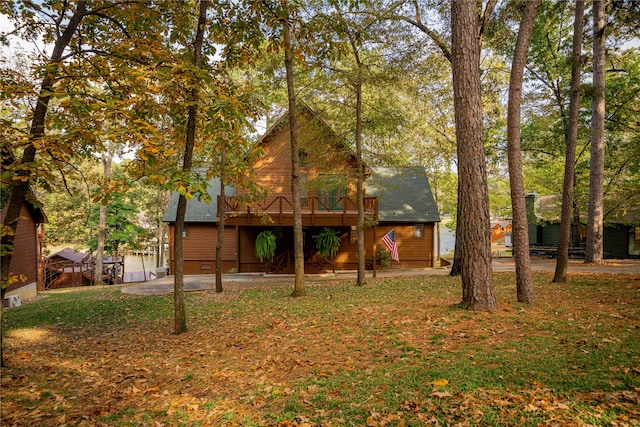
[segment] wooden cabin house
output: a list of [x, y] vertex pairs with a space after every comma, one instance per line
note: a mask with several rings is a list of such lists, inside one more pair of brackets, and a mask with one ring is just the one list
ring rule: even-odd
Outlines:
[[504, 239], [507, 233], [512, 233], [512, 224], [508, 221], [502, 220], [500, 221], [491, 222], [490, 226], [491, 234], [491, 242], [494, 243], [498, 242], [500, 239]]
[[[526, 194], [527, 215], [529, 231], [529, 243], [533, 253], [545, 254], [545, 249], [552, 251], [548, 254], [553, 256], [558, 247], [560, 235], [560, 218], [562, 202], [562, 195], [539, 195], [535, 193]], [[603, 232], [603, 254], [605, 258], [636, 259], [640, 258], [640, 215], [635, 212], [626, 212], [622, 218], [611, 218], [605, 221]], [[586, 223], [587, 219], [585, 214], [580, 220], [580, 224], [572, 224], [571, 230], [569, 256], [584, 257], [587, 231]]]
[[[70, 248], [66, 248], [50, 255], [43, 260], [43, 269], [44, 285], [45, 289], [54, 289], [72, 287], [89, 286], [94, 284], [95, 280], [95, 258], [88, 254]], [[117, 260], [112, 256], [106, 256], [103, 260], [103, 283], [108, 284], [115, 284], [124, 283], [124, 256], [118, 256]]]
[[[269, 129], [258, 143], [263, 154], [254, 164], [255, 182], [267, 190], [267, 197], [255, 202], [247, 202], [247, 192], [239, 188], [226, 187], [224, 199], [220, 198], [220, 181], [214, 178], [210, 181], [208, 190], [212, 202], [208, 204], [193, 199], [188, 202], [183, 239], [184, 268], [185, 274], [213, 274], [215, 270], [215, 248], [218, 236], [218, 216], [225, 213], [225, 231], [222, 252], [222, 272], [251, 272], [294, 273], [293, 236], [293, 215], [291, 185], [291, 159], [288, 118], [284, 116]], [[302, 106], [299, 110], [299, 152], [301, 159], [302, 203], [302, 218], [305, 260], [305, 273], [319, 273], [335, 270], [357, 270], [357, 243], [356, 158], [326, 124], [308, 107]], [[411, 268], [433, 267], [433, 236], [435, 222], [440, 220], [424, 168], [366, 168], [366, 189], [364, 203], [367, 226], [365, 233], [366, 258], [372, 258], [375, 249], [383, 247], [379, 240], [390, 230], [394, 228], [400, 260], [394, 267]], [[255, 256], [255, 240], [262, 230], [270, 230], [276, 235], [276, 254], [270, 262], [264, 264]], [[337, 232], [340, 238], [339, 252], [331, 259], [322, 258], [316, 248], [316, 239], [326, 226]], [[174, 193], [162, 220], [169, 223], [169, 246], [170, 272], [174, 271], [173, 246], [173, 224], [175, 220], [178, 194]]]
[[[39, 279], [42, 242], [44, 234], [44, 224], [48, 222], [43, 210], [27, 200], [22, 207], [15, 236], [13, 253], [10, 266], [10, 272], [26, 279], [10, 285], [6, 291], [5, 298], [19, 296], [21, 300], [35, 298], [38, 290], [42, 290]], [[0, 209], [0, 221], [4, 222], [6, 213], [5, 209]], [[36, 199], [32, 193], [28, 199]]]
[[53, 289], [69, 287], [88, 286], [93, 283], [94, 265], [91, 256], [82, 252], [76, 251], [71, 248], [65, 248], [45, 258], [43, 263], [44, 279], [45, 289]]

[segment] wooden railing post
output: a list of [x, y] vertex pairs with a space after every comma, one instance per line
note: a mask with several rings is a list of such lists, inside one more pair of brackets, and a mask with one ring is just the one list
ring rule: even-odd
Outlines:
[[312, 196], [311, 199], [311, 224], [314, 224], [315, 222], [315, 213], [317, 200], [317, 196]]
[[343, 210], [343, 214], [342, 223], [343, 225], [346, 224], [347, 210], [347, 204], [349, 203], [349, 199], [344, 196], [339, 200], [342, 200]]

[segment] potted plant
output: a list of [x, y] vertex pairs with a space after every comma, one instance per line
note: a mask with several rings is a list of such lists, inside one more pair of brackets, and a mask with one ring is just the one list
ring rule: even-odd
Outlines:
[[320, 254], [322, 256], [328, 259], [332, 259], [337, 253], [339, 249], [341, 240], [339, 236], [337, 231], [325, 226], [318, 236], [316, 242], [316, 247]]
[[256, 238], [255, 245], [255, 254], [258, 259], [262, 262], [270, 261], [275, 254], [276, 244], [276, 236], [271, 230], [265, 230], [260, 232]]

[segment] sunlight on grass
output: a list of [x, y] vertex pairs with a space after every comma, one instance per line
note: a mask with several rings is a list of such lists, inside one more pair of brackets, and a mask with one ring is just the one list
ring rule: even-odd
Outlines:
[[50, 331], [42, 328], [25, 328], [21, 329], [14, 329], [9, 333], [9, 337], [19, 340], [31, 343], [36, 343], [42, 341], [47, 338], [51, 336]]

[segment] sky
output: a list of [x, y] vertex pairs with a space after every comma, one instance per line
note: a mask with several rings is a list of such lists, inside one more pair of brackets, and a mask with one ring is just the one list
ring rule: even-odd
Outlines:
[[[21, 49], [27, 51], [34, 50], [38, 46], [41, 48], [45, 46], [44, 44], [40, 43], [36, 45], [32, 43], [23, 41], [23, 40], [17, 37], [11, 37], [10, 40], [10, 45], [8, 46], [0, 45], [0, 52], [5, 56], [10, 57], [11, 53], [17, 49]], [[14, 28], [13, 23], [8, 19], [7, 15], [1, 14], [0, 12], [0, 33], [11, 32]]]

